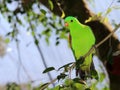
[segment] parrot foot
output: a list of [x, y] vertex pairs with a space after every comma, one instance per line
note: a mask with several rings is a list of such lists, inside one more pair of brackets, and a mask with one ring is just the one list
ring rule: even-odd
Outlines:
[[80, 69], [80, 65], [83, 64], [84, 60], [84, 57], [80, 57], [77, 61], [76, 59], [76, 69], [80, 70], [78, 69]]
[[90, 75], [91, 79], [95, 78], [97, 81], [99, 79], [98, 74], [95, 68], [93, 61], [92, 62], [90, 68]]
[[76, 61], [80, 64], [82, 64], [84, 62], [85, 58], [82, 56]]

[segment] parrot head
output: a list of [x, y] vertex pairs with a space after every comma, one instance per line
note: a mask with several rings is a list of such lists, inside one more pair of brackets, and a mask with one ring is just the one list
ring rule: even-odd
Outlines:
[[69, 16], [65, 18], [65, 26], [68, 28], [72, 27], [80, 23], [78, 22], [80, 21], [76, 20], [78, 19], [72, 16]]

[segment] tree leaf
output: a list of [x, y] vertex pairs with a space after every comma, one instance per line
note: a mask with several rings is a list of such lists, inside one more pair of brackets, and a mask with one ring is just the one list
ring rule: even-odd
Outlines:
[[77, 83], [80, 83], [80, 80], [82, 79], [78, 78], [74, 78], [73, 81]]
[[47, 12], [43, 9], [39, 10], [45, 15], [46, 13]]
[[98, 12], [97, 16], [100, 17], [102, 17], [102, 12]]
[[45, 35], [50, 35], [48, 33], [51, 31], [50, 28], [45, 29], [47, 30], [42, 31], [42, 34]]
[[39, 89], [39, 90], [43, 90], [48, 87], [48, 84], [50, 83], [46, 83], [42, 85], [41, 85]]
[[67, 39], [68, 38], [65, 31], [62, 31], [60, 34], [60, 38], [63, 39]]
[[9, 23], [11, 23], [12, 18], [13, 17], [9, 15], [8, 18]]
[[90, 88], [86, 88], [85, 90], [92, 90]]
[[53, 67], [48, 67], [50, 68], [47, 68], [42, 72], [45, 73], [49, 72], [56, 69]]
[[62, 13], [61, 18], [64, 18], [65, 16], [65, 12], [62, 10], [61, 9]]
[[92, 79], [93, 78], [95, 78], [97, 81], [99, 78], [98, 74], [96, 70], [91, 70]]
[[39, 42], [36, 38], [34, 42], [37, 46], [39, 43]]
[[86, 85], [86, 81], [83, 80], [79, 78], [75, 78], [72, 80], [76, 83], [80, 83], [81, 84]]
[[100, 80], [99, 78], [100, 82], [104, 82], [103, 81], [105, 78], [105, 74], [104, 73], [100, 73]]
[[65, 68], [74, 63], [72, 62], [73, 63], [69, 63], [64, 65], [58, 69], [58, 71], [63, 68]]
[[33, 30], [31, 33], [32, 36], [35, 36], [35, 32]]
[[16, 18], [17, 22], [21, 25], [22, 25], [22, 23], [20, 19], [18, 18]]
[[109, 14], [112, 10], [112, 8], [108, 8], [106, 14]]
[[58, 82], [60, 79], [64, 79], [67, 75], [63, 73], [61, 73], [61, 74], [57, 76]]
[[45, 40], [47, 44], [48, 46], [49, 44], [49, 37], [47, 36], [46, 35]]
[[58, 41], [56, 41], [56, 46], [59, 45], [60, 42]]
[[106, 17], [104, 18], [104, 22], [108, 22], [109, 19]]
[[7, 45], [10, 41], [9, 37], [8, 39], [7, 37], [5, 40], [5, 43], [7, 43]]
[[48, 4], [49, 4], [51, 10], [53, 10], [54, 6], [52, 1], [50, 0], [48, 0]]
[[12, 3], [12, 0], [5, 0], [9, 3]]
[[87, 23], [91, 21], [92, 21], [92, 17], [89, 17], [86, 21], [85, 19], [85, 23]]

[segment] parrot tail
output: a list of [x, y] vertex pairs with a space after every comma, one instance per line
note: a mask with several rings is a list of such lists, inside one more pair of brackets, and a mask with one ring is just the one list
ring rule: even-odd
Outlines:
[[83, 80], [85, 80], [85, 71], [81, 70], [80, 65], [81, 64], [84, 62], [85, 58], [81, 56], [76, 62], [76, 76], [78, 76]]
[[94, 65], [93, 60], [90, 67], [90, 73], [91, 79], [95, 78], [97, 81], [99, 78], [99, 77]]
[[95, 67], [93, 61], [92, 62], [90, 67], [90, 71], [93, 70], [95, 70]]
[[76, 69], [76, 76], [78, 76], [83, 80], [85, 80], [85, 71], [84, 71], [80, 69]]
[[86, 80], [87, 77], [92, 78], [90, 79], [96, 78], [94, 79], [98, 79], [98, 75], [96, 69], [95, 71], [95, 67], [93, 61], [92, 62], [90, 68], [90, 72], [89, 70], [86, 74], [86, 71], [79, 69], [81, 68], [77, 69], [76, 70], [76, 76], [79, 76], [82, 80]]

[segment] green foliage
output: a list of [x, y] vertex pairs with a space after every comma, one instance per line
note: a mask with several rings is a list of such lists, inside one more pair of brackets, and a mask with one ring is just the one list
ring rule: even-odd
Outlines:
[[86, 88], [87, 87], [83, 84], [75, 82], [71, 79], [66, 79], [63, 85], [59, 85], [49, 90], [85, 90]]
[[63, 73], [59, 73], [61, 74], [57, 76], [58, 81], [61, 79], [65, 79], [65, 78], [67, 75]]
[[46, 15], [47, 12], [43, 9], [40, 10], [43, 15]]
[[55, 70], [55, 68], [53, 67], [48, 67], [50, 68], [47, 68], [42, 72], [45, 73]]
[[105, 78], [105, 73], [100, 73], [100, 77], [99, 81], [102, 82], [103, 82], [103, 81]]
[[[109, 20], [107, 16], [114, 10], [120, 9], [119, 5], [118, 7], [117, 5], [112, 7], [111, 5], [113, 4], [111, 4], [108, 8], [107, 7], [105, 12], [99, 12], [91, 17], [90, 17], [84, 22], [87, 23], [91, 21], [95, 21], [98, 20], [102, 23], [110, 21]], [[88, 1], [93, 3], [94, 1], [95, 0], [90, 0]], [[119, 2], [119, 1], [118, 0], [118, 2]], [[113, 3], [113, 2], [112, 1], [112, 3]], [[93, 4], [93, 6], [94, 6], [94, 5]]]
[[8, 84], [7, 85], [6, 90], [21, 90], [21, 88], [19, 87], [20, 86], [15, 83], [10, 83]]
[[61, 66], [58, 70], [58, 71], [63, 68], [65, 68], [63, 69], [67, 72], [68, 71], [68, 67], [72, 64], [74, 63], [68, 63], [68, 64]]
[[8, 39], [7, 37], [5, 40], [5, 43], [7, 43], [7, 45], [10, 41], [9, 37]]
[[106, 16], [107, 15], [112, 11], [112, 8], [108, 8], [106, 12]]
[[98, 74], [96, 70], [92, 70], [91, 73], [92, 78], [95, 78], [97, 81], [99, 79]]
[[[46, 89], [49, 83], [45, 83], [41, 85], [40, 86], [39, 88], [38, 86], [38, 90], [42, 90]], [[36, 90], [36, 89], [35, 88], [35, 90]]]
[[38, 47], [39, 42], [36, 38], [34, 42]]
[[[93, 82], [89, 82], [82, 80], [78, 77], [72, 78], [74, 79], [70, 78], [69, 77], [67, 73], [71, 68], [74, 64], [75, 63], [71, 63], [67, 64], [59, 68], [58, 70], [61, 70], [63, 68], [67, 68], [67, 71], [64, 70], [62, 74], [61, 72], [58, 76], [57, 74], [57, 79], [55, 80], [62, 81], [64, 82], [61, 84], [57, 84], [55, 87], [51, 88], [48, 86], [53, 83], [54, 80], [51, 82], [44, 83], [39, 85], [38, 87], [34, 87], [33, 89], [32, 88], [31, 84], [28, 84], [27, 86], [27, 90], [98, 90], [97, 86], [100, 82], [101, 84], [105, 78], [106, 77], [104, 73], [100, 73], [99, 71], [98, 75], [99, 73], [99, 80], [97, 80]], [[12, 84], [8, 84], [7, 87], [8, 89], [6, 90], [23, 90], [20, 88], [22, 87], [14, 83]], [[43, 71], [43, 73], [47, 73], [53, 70], [55, 70], [55, 69], [54, 67], [50, 67], [46, 69]], [[100, 90], [110, 90], [109, 89], [107, 86], [101, 89]], [[93, 72], [92, 71], [93, 75], [97, 75], [95, 74], [97, 73]], [[91, 84], [89, 87], [88, 84]]]
[[[18, 1], [15, 2], [19, 3], [19, 5], [21, 7], [16, 7], [13, 11], [8, 8], [7, 4], [13, 4], [11, 3], [15, 1], [14, 0], [8, 0], [6, 1], [2, 0], [0, 4], [0, 11], [2, 15], [6, 18], [7, 18], [7, 19], [10, 24], [12, 29], [13, 29], [12, 31], [7, 33], [7, 35], [13, 38], [14, 39], [16, 39], [18, 34], [19, 34], [19, 27], [17, 27], [18, 25], [23, 26], [25, 26], [23, 21], [21, 20], [23, 19], [20, 19], [19, 15], [23, 16], [25, 21], [28, 22], [29, 26], [27, 27], [26, 31], [30, 31], [32, 36], [35, 37], [38, 37], [38, 38], [35, 39], [37, 40], [34, 40], [36, 45], [38, 45], [38, 44], [39, 35], [44, 36], [45, 40], [49, 46], [49, 40], [54, 30], [57, 38], [58, 37], [64, 39], [66, 38], [66, 32], [61, 31], [66, 29], [63, 27], [63, 23], [61, 19], [61, 18], [56, 17], [56, 15], [52, 14], [50, 14], [50, 16], [45, 15], [48, 14], [50, 11], [45, 8], [46, 9], [43, 9], [41, 3], [40, 5], [39, 0], [37, 0], [29, 2], [26, 0], [25, 2], [24, 0], [20, 2]], [[41, 23], [45, 28], [45, 29], [40, 31], [36, 33], [37, 30], [36, 29]], [[53, 10], [54, 7], [53, 2], [52, 0], [48, 0], [48, 3], [51, 10]], [[60, 43], [60, 39], [58, 39], [55, 44], [58, 45]], [[39, 11], [40, 12], [35, 12], [35, 9], [38, 9]], [[36, 8], [32, 8], [35, 6], [36, 4]], [[56, 20], [57, 18], [57, 22]]]
[[51, 10], [53, 10], [54, 6], [53, 7], [53, 2], [50, 0], [48, 0], [48, 3]]
[[51, 35], [51, 30], [52, 29], [48, 28], [41, 33], [41, 34], [46, 36], [45, 39], [45, 40], [47, 43], [48, 45], [49, 43], [49, 39]]

